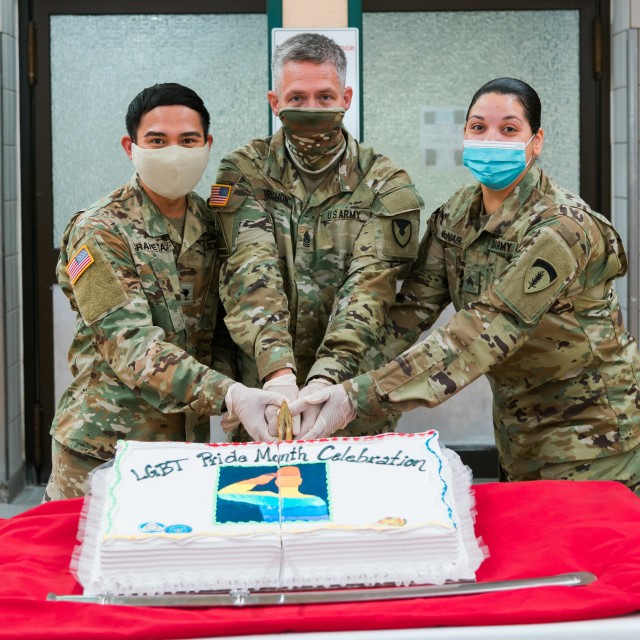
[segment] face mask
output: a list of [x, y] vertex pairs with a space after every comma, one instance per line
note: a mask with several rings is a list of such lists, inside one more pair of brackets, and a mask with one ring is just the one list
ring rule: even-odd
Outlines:
[[346, 141], [342, 131], [342, 122], [345, 112], [345, 108], [286, 108], [280, 110], [278, 115], [281, 120], [287, 146], [294, 160], [299, 167], [310, 173], [320, 172], [330, 164], [345, 149]]
[[210, 149], [208, 143], [201, 147], [185, 147], [178, 145], [173, 145], [157, 149], [141, 148], [132, 143], [132, 159], [135, 167], [142, 181], [156, 193], [168, 199], [173, 200], [183, 197], [193, 189], [202, 176], [207, 166]]
[[[483, 185], [493, 190], [502, 190], [515, 181], [528, 165], [525, 150], [535, 135], [526, 143], [520, 142], [486, 141], [464, 140], [463, 163]], [[529, 162], [533, 160], [532, 156]]]

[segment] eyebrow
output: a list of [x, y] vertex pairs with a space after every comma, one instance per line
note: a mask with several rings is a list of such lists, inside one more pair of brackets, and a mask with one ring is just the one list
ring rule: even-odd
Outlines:
[[[512, 120], [514, 119], [519, 121], [520, 122], [524, 122], [521, 118], [516, 115], [508, 115], [502, 118], [503, 121], [508, 120]], [[481, 120], [486, 120], [486, 118], [482, 116], [473, 114], [469, 114], [469, 119], [474, 118]]]
[[[152, 137], [166, 137], [167, 135], [165, 132], [149, 131], [144, 134], [143, 138]], [[198, 131], [188, 131], [186, 132], [182, 132], [179, 136], [198, 137], [202, 137], [202, 133]]]
[[284, 94], [287, 95], [291, 94], [295, 95], [303, 93], [306, 94], [311, 93], [309, 94], [326, 93], [336, 93], [336, 89], [330, 86], [326, 86], [328, 87], [324, 87], [317, 89], [312, 90], [314, 91], [309, 91], [305, 89], [301, 89], [295, 88], [289, 90]]

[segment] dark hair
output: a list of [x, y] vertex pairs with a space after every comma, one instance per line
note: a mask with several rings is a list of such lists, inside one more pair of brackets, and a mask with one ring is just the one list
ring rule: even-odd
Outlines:
[[204, 136], [208, 136], [210, 121], [210, 115], [201, 98], [192, 89], [176, 83], [161, 83], [144, 89], [133, 99], [128, 108], [125, 119], [127, 132], [135, 144], [138, 127], [143, 115], [157, 107], [164, 106], [182, 105], [192, 109], [200, 114]]
[[466, 115], [466, 120], [468, 120], [471, 109], [481, 96], [490, 93], [495, 93], [514, 96], [521, 104], [528, 122], [534, 134], [538, 131], [541, 125], [541, 104], [539, 96], [533, 88], [522, 80], [508, 77], [501, 77], [488, 82], [479, 89], [474, 95]]

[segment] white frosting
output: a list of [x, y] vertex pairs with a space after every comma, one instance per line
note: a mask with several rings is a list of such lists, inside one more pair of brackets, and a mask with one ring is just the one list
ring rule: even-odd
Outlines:
[[92, 490], [82, 521], [83, 545], [72, 566], [87, 595], [146, 593], [268, 587], [277, 588], [393, 583], [442, 583], [448, 580], [472, 579], [483, 557], [473, 530], [473, 500], [470, 490], [471, 475], [454, 452], [440, 450], [436, 431], [419, 434], [390, 434], [361, 438], [346, 438], [276, 444], [256, 443], [218, 444], [119, 442], [114, 464], [98, 469], [92, 477]]

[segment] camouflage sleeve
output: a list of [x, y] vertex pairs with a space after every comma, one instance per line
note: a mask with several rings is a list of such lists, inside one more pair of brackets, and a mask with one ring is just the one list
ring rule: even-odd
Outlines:
[[514, 355], [535, 330], [541, 318], [564, 292], [573, 287], [581, 288], [581, 275], [590, 256], [590, 245], [583, 229], [575, 222], [564, 222], [557, 225], [537, 227], [526, 236], [514, 258], [498, 278], [477, 301], [459, 310], [448, 323], [380, 369], [358, 377], [345, 384], [359, 416], [378, 416], [394, 411], [404, 411], [420, 406], [437, 406], [485, 373]]
[[372, 204], [372, 217], [364, 224], [354, 244], [353, 257], [345, 280], [338, 290], [324, 338], [317, 352], [317, 358], [306, 379], [322, 376], [337, 382], [345, 380], [357, 372], [368, 350], [375, 345], [384, 324], [386, 315], [396, 296], [397, 281], [401, 273], [417, 255], [419, 240], [420, 212], [423, 202], [404, 173], [400, 172], [395, 178], [387, 181]]
[[222, 267], [220, 282], [220, 295], [227, 314], [225, 321], [233, 340], [250, 358], [255, 359], [260, 379], [264, 380], [270, 373], [282, 368], [295, 368], [292, 340], [289, 331], [289, 308], [278, 263], [277, 248], [274, 235], [274, 222], [258, 201], [248, 180], [235, 165], [223, 159], [216, 182], [232, 186], [231, 196], [225, 206], [215, 208], [221, 227], [228, 256]]
[[[155, 323], [145, 290], [149, 293], [149, 281], [153, 279], [152, 266], [147, 266], [149, 273], [139, 272], [127, 242], [116, 229], [94, 222], [91, 228], [79, 227], [71, 233], [64, 256], [73, 257], [76, 252], [84, 248], [90, 257], [90, 264], [73, 283], [66, 270], [66, 260], [58, 265], [58, 280], [87, 326], [91, 328], [95, 345], [119, 379], [129, 388], [136, 391], [148, 403], [164, 413], [192, 412], [202, 415], [220, 415], [225, 394], [232, 380], [202, 364], [169, 340], [180, 341], [178, 333], [170, 336]], [[155, 313], [162, 313], [163, 291], [156, 287], [153, 294], [160, 302]]]
[[413, 261], [410, 271], [404, 280], [395, 301], [387, 315], [380, 339], [379, 347], [387, 362], [396, 357], [416, 342], [421, 333], [428, 330], [451, 300], [449, 291], [443, 247], [434, 234], [434, 226], [438, 216], [438, 210], [430, 217], [425, 235], [420, 244], [417, 259]]

